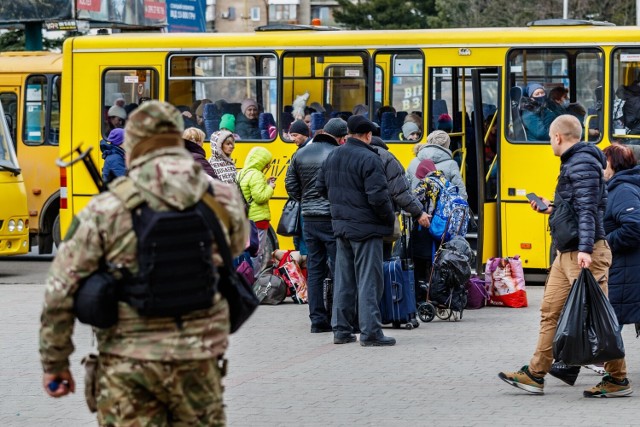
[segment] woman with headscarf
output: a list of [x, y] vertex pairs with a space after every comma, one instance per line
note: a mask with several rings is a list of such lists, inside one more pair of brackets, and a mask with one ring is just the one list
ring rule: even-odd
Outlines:
[[458, 187], [458, 191], [461, 197], [467, 199], [466, 187], [462, 178], [458, 164], [453, 158], [449, 148], [450, 144], [450, 136], [445, 132], [437, 129], [428, 135], [426, 144], [417, 144], [417, 151], [416, 158], [411, 161], [407, 169], [407, 177], [411, 182], [411, 188], [415, 188], [419, 184], [420, 180], [416, 177], [416, 170], [421, 161], [428, 159], [433, 161], [437, 170], [441, 170], [444, 174], [445, 178], [453, 185]]
[[213, 170], [213, 177], [223, 182], [232, 184], [236, 182], [236, 167], [234, 162], [230, 157], [235, 147], [235, 141], [232, 133], [226, 130], [214, 132], [211, 137], [211, 150], [212, 154], [209, 160], [210, 165]]
[[538, 83], [529, 83], [526, 87], [524, 93], [525, 97], [522, 98], [522, 119], [526, 132], [527, 140], [532, 141], [549, 141], [549, 129], [548, 124], [545, 124], [545, 118], [548, 113], [546, 105], [546, 92], [543, 86]]

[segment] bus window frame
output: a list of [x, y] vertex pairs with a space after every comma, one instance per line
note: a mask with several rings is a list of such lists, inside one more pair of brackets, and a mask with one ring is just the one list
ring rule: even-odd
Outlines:
[[[614, 80], [617, 80], [617, 76], [614, 74], [616, 65], [615, 58], [617, 52], [628, 50], [637, 50], [637, 53], [640, 54], [640, 46], [618, 45], [611, 49], [610, 55], [609, 82], [610, 86], [609, 109], [609, 137], [611, 141], [622, 140], [622, 143], [628, 144], [640, 140], [640, 135], [620, 134], [615, 134], [613, 114], [616, 96], [617, 87], [614, 86]], [[635, 78], [640, 80], [640, 70]], [[640, 60], [635, 63], [638, 64], [640, 69]]]
[[[573, 60], [573, 68], [567, 69], [567, 78], [574, 84], [569, 87], [569, 95], [575, 99], [577, 94], [575, 64], [577, 57], [580, 53], [593, 53], [600, 54], [601, 58], [600, 71], [600, 77], [604, 81], [606, 65], [606, 56], [604, 51], [601, 46], [596, 45], [582, 46], [541, 46], [521, 46], [509, 48], [505, 54], [505, 76], [506, 86], [510, 89], [504, 91], [505, 103], [507, 109], [503, 112], [505, 119], [508, 115], [509, 120], [503, 120], [502, 127], [503, 137], [507, 143], [512, 144], [525, 145], [529, 144], [534, 145], [548, 145], [551, 141], [515, 140], [510, 138], [509, 126], [511, 125], [510, 108], [511, 101], [510, 90], [514, 85], [512, 82], [512, 75], [510, 63], [511, 56], [513, 52], [536, 51], [551, 50], [555, 52], [564, 52], [568, 61]], [[592, 142], [597, 144], [603, 140], [603, 132], [601, 132], [598, 140]], [[602, 116], [599, 121], [600, 128], [602, 128], [604, 123], [604, 117]], [[576, 51], [575, 54], [571, 55], [572, 50]], [[580, 125], [584, 126], [584, 122]], [[573, 69], [573, 76], [571, 71]], [[548, 77], [547, 75], [542, 77]]]
[[17, 133], [18, 129], [17, 116], [19, 105], [19, 98], [18, 93], [11, 91], [4, 92], [0, 92], [0, 97], [5, 96], [9, 96], [13, 97], [10, 104], [15, 104], [14, 114], [12, 115], [5, 107], [5, 103], [2, 103], [3, 111], [5, 111], [5, 115], [10, 116], [12, 121], [12, 126], [9, 130], [13, 141], [14, 148], [17, 152]]
[[[283, 50], [280, 57], [279, 72], [279, 80], [283, 88], [285, 80], [312, 80], [322, 79], [322, 99], [323, 103], [327, 103], [327, 98], [326, 83], [328, 79], [333, 79], [334, 77], [328, 78], [325, 73], [330, 69], [335, 65], [330, 65], [324, 69], [325, 74], [319, 77], [314, 75], [307, 77], [285, 77], [284, 73], [285, 57], [312, 57], [316, 58], [329, 56], [334, 57], [338, 56], [351, 57], [359, 56], [362, 61], [363, 78], [367, 87], [365, 91], [367, 99], [373, 97], [372, 82], [375, 84], [375, 70], [372, 74], [369, 71], [373, 66], [371, 53], [366, 49], [339, 49], [332, 51], [328, 54], [320, 50], [304, 49], [290, 49], [288, 50]], [[279, 105], [284, 109], [284, 90], [279, 90]], [[284, 129], [278, 128], [283, 141], [287, 143], [294, 143], [284, 137]], [[367, 102], [366, 98], [364, 102], [371, 110], [371, 106]]]
[[[116, 66], [114, 67], [109, 67], [102, 70], [100, 78], [100, 124], [100, 134], [105, 141], [108, 137], [108, 132], [106, 132], [107, 126], [107, 122], [105, 112], [105, 104], [106, 100], [105, 91], [105, 78], [108, 73], [112, 71], [134, 71], [141, 70], [150, 71], [155, 74], [154, 79], [155, 83], [154, 87], [149, 90], [151, 99], [159, 99], [160, 74], [156, 67], [134, 67]], [[127, 121], [129, 118], [127, 114]]]
[[[382, 99], [385, 99], [384, 95], [386, 90], [385, 81], [395, 78], [394, 69], [395, 61], [398, 55], [409, 54], [414, 54], [422, 59], [422, 70], [421, 83], [422, 87], [421, 96], [421, 112], [423, 123], [427, 104], [425, 101], [426, 88], [427, 68], [426, 57], [423, 50], [418, 48], [411, 48], [389, 49], [386, 48], [375, 50], [371, 57], [374, 65], [377, 69], [376, 60], [377, 54], [390, 55], [391, 74], [387, 77], [382, 69]], [[403, 140], [399, 138], [395, 139], [385, 140], [385, 142], [408, 144], [414, 144], [425, 137], [423, 131], [418, 141], [410, 140]], [[393, 105], [394, 85], [391, 81], [388, 81], [389, 91], [389, 99]], [[374, 92], [375, 90], [375, 72], [374, 74]], [[406, 111], [409, 114], [416, 110]], [[375, 101], [375, 91], [373, 96]], [[372, 112], [375, 116], [376, 111]], [[381, 106], [385, 106], [383, 102]]]
[[[170, 81], [186, 80], [191, 81], [226, 80], [245, 80], [252, 79], [256, 81], [256, 102], [263, 107], [263, 111], [258, 114], [265, 113], [264, 108], [264, 103], [262, 99], [262, 91], [257, 88], [262, 85], [257, 81], [268, 80], [273, 80], [276, 85], [276, 92], [280, 92], [280, 82], [279, 75], [281, 59], [275, 50], [266, 50], [262, 51], [250, 50], [225, 50], [195, 51], [185, 52], [168, 52], [165, 66], [168, 71], [165, 77], [165, 96], [167, 102], [172, 102], [168, 99], [169, 95]], [[172, 77], [171, 59], [177, 57], [188, 57], [194, 60], [200, 57], [212, 57], [214, 56], [223, 58], [220, 76], [199, 77], [194, 75], [190, 76], [178, 76]], [[260, 60], [255, 62], [256, 70], [255, 68], [256, 75], [252, 76], [238, 77], [230, 77], [224, 75], [225, 68], [224, 61], [224, 56], [249, 56]], [[261, 76], [257, 75], [258, 68], [265, 57], [272, 57], [276, 63], [276, 69], [275, 76]], [[235, 144], [242, 143], [251, 143], [255, 144], [257, 140], [261, 143], [270, 143], [274, 142], [276, 138], [269, 139], [237, 139]], [[280, 95], [276, 99], [276, 111], [272, 113], [277, 128], [279, 124], [278, 117], [273, 114], [279, 111], [280, 99]], [[205, 132], [205, 141], [210, 141], [210, 136]]]
[[[21, 132], [23, 144], [29, 146], [58, 146], [58, 143], [51, 142], [50, 135], [50, 129], [52, 94], [51, 86], [53, 83], [53, 77], [60, 77], [59, 74], [38, 73], [28, 74], [25, 80], [23, 97], [23, 116]], [[35, 77], [42, 77], [46, 80], [47, 92], [43, 98], [44, 108], [45, 108], [43, 133], [39, 141], [30, 140], [27, 133], [27, 125], [30, 123], [28, 118], [27, 109], [30, 102], [27, 96], [27, 92], [29, 89], [29, 80]]]

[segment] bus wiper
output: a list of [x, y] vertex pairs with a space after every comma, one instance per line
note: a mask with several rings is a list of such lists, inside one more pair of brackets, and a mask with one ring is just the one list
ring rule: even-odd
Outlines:
[[12, 174], [16, 176], [20, 174], [21, 173], [21, 169], [19, 167], [15, 167], [10, 165], [4, 164], [0, 164], [0, 170], [8, 171], [12, 173]]

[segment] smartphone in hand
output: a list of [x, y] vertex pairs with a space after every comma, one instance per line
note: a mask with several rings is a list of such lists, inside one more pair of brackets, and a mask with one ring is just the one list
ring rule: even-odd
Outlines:
[[526, 196], [529, 201], [533, 201], [535, 202], [538, 209], [538, 211], [543, 212], [547, 210], [548, 206], [534, 193], [528, 193]]

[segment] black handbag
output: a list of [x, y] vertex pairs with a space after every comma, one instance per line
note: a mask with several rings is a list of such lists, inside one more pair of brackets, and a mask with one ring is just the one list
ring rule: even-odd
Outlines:
[[229, 246], [224, 236], [223, 230], [217, 217], [211, 209], [205, 209], [212, 225], [212, 231], [224, 264], [223, 268], [219, 269], [220, 279], [218, 283], [218, 290], [227, 301], [229, 306], [230, 326], [230, 332], [233, 333], [237, 331], [247, 319], [251, 316], [258, 306], [260, 302], [254, 293], [252, 287], [245, 279], [242, 275], [238, 274], [233, 267], [233, 263]]
[[563, 252], [568, 252], [578, 250], [579, 242], [579, 233], [577, 216], [571, 204], [565, 200], [556, 192], [553, 211], [550, 215], [548, 222], [554, 244], [558, 251]]
[[283, 209], [277, 228], [277, 234], [284, 236], [298, 236], [301, 234], [300, 213], [301, 208], [299, 202], [290, 198], [286, 203]]

